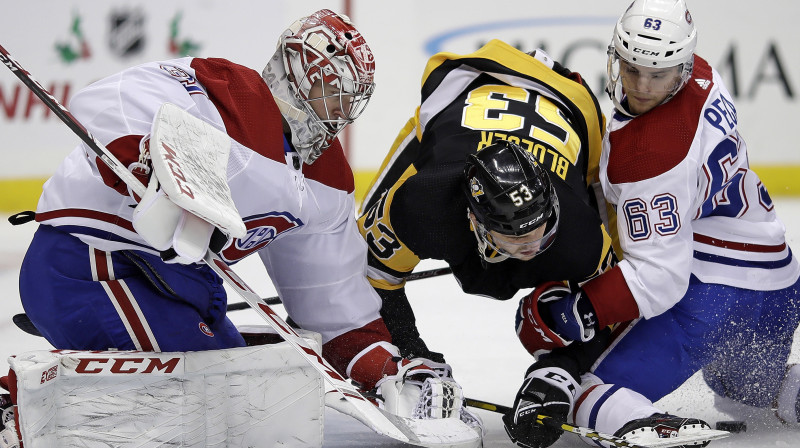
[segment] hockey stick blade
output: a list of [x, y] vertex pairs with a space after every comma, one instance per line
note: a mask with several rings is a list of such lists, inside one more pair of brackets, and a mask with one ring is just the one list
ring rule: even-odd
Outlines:
[[[262, 300], [213, 252], [207, 250], [204, 260], [222, 279], [229, 286], [242, 296], [258, 313], [271, 326], [299, 353], [318, 371], [326, 382], [341, 393], [358, 411], [364, 422], [377, 433], [405, 442], [409, 441], [407, 434], [413, 433], [412, 428], [400, 426], [401, 421], [392, 421], [360, 394], [350, 383], [345, 380], [320, 355]], [[122, 180], [140, 197], [144, 195], [145, 186], [101, 143], [48, 91], [0, 45], [0, 61], [10, 70], [51, 110]]]
[[21, 313], [13, 316], [13, 322], [19, 329], [28, 334], [41, 337], [43, 336], [25, 313]]
[[[449, 267], [443, 267], [445, 268], [440, 268], [417, 272], [409, 274], [405, 279], [407, 281], [412, 281], [444, 275], [452, 273], [452, 269]], [[238, 302], [227, 305], [227, 311], [234, 311], [248, 309], [251, 307], [245, 302]], [[270, 298], [263, 299], [267, 304], [272, 305], [282, 304], [282, 302], [279, 296], [269, 297]]]
[[[611, 435], [600, 433], [590, 428], [581, 427], [570, 425], [564, 422], [560, 422], [548, 416], [541, 415], [537, 415], [537, 423], [546, 426], [552, 427], [567, 432], [573, 433], [583, 437], [588, 438], [597, 442], [605, 442], [615, 447], [626, 448], [649, 448], [650, 444], [647, 447], [629, 442], [622, 438]], [[466, 398], [465, 401], [467, 406], [503, 414], [507, 414], [512, 410], [510, 407], [470, 398]]]
[[[478, 431], [457, 418], [423, 419], [411, 419], [398, 416], [381, 411], [400, 428], [409, 428], [409, 443], [414, 445], [432, 448], [480, 448], [482, 444], [482, 437]], [[357, 411], [351, 404], [330, 390], [325, 397], [326, 406], [361, 421]]]

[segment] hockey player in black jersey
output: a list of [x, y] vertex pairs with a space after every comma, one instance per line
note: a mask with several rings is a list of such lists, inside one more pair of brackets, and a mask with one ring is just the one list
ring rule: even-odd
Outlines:
[[[578, 74], [569, 71], [540, 50], [527, 54], [495, 39], [473, 54], [463, 55], [441, 53], [431, 57], [423, 76], [420, 106], [395, 141], [363, 203], [358, 225], [369, 247], [369, 278], [383, 299], [382, 315], [402, 355], [444, 361], [443, 355], [429, 350], [417, 331], [414, 315], [405, 294], [404, 279], [422, 259], [446, 260], [464, 292], [507, 301], [520, 290], [548, 281], [563, 281], [575, 287], [601, 273], [615, 263], [611, 240], [605, 229], [594, 192], [605, 121], [594, 96]], [[531, 367], [528, 377], [563, 377], [565, 384], [577, 384], [580, 375], [587, 370], [604, 338], [598, 336], [591, 347], [578, 344], [556, 349]], [[508, 421], [509, 435], [520, 442], [542, 438], [555, 441], [558, 431], [537, 430], [530, 434], [527, 426]], [[565, 420], [568, 406], [545, 409]], [[527, 377], [520, 396], [534, 392]], [[539, 391], [561, 386], [535, 383]]]

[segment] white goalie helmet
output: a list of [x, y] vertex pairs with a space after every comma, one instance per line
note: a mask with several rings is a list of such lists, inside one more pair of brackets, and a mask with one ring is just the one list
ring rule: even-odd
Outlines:
[[630, 64], [651, 68], [661, 68], [681, 66], [680, 80], [673, 87], [665, 102], [673, 96], [686, 84], [692, 73], [694, 53], [697, 42], [697, 32], [691, 15], [684, 0], [634, 0], [617, 22], [608, 51], [607, 73], [608, 77], [606, 90], [618, 111], [631, 115], [620, 104], [624, 96], [620, 75], [620, 59]]
[[[262, 74], [292, 131], [292, 138], [295, 148], [306, 163], [311, 164], [329, 147], [340, 132], [363, 112], [374, 90], [374, 55], [360, 32], [355, 29], [347, 16], [323, 9], [292, 24], [280, 37], [276, 53]], [[316, 91], [312, 99], [312, 86], [321, 81], [321, 91]], [[313, 102], [325, 105], [316, 109], [325, 111], [322, 116], [315, 111]], [[332, 116], [327, 116], [332, 108], [338, 112]]]

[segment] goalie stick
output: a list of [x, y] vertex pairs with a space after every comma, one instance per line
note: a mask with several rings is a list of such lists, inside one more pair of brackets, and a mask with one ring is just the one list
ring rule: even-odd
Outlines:
[[[626, 448], [667, 448], [698, 444], [703, 442], [727, 437], [730, 433], [726, 431], [714, 430], [709, 429], [701, 435], [693, 435], [669, 438], [654, 442], [648, 441], [646, 446], [636, 444], [617, 436], [601, 433], [591, 428], [576, 426], [554, 419], [549, 416], [538, 414], [536, 423], [576, 434], [582, 437], [590, 439], [598, 443], [603, 442], [615, 447]], [[467, 406], [503, 414], [511, 412], [510, 407], [470, 398], [466, 398], [465, 402]]]
[[[466, 430], [458, 434], [449, 433], [442, 436], [436, 434], [436, 430], [453, 426], [437, 426], [435, 420], [425, 420], [434, 424], [421, 427], [417, 423], [388, 413], [380, 409], [364, 398], [355, 387], [346, 380], [279, 316], [223, 261], [209, 249], [203, 258], [204, 262], [216, 272], [230, 288], [235, 291], [286, 341], [312, 366], [318, 371], [327, 384], [336, 389], [354, 410], [351, 415], [379, 434], [420, 446], [437, 447], [476, 447], [481, 445], [481, 436], [464, 424]], [[146, 187], [101, 143], [46, 89], [0, 45], [0, 61], [28, 88], [63, 122], [140, 198], [144, 195]]]

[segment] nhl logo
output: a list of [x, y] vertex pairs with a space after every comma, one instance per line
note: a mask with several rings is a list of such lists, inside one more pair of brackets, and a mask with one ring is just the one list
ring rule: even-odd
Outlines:
[[145, 20], [144, 13], [138, 9], [133, 10], [112, 11], [110, 15], [110, 24], [108, 44], [111, 51], [116, 55], [123, 58], [131, 57], [140, 53], [144, 50], [145, 40], [145, 35], [144, 24]]

